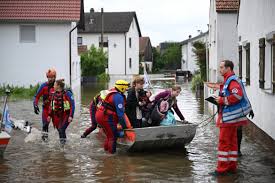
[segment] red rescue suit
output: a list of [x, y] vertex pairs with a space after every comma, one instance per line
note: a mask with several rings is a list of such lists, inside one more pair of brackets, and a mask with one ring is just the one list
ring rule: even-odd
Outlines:
[[42, 84], [41, 84], [38, 90], [37, 91], [36, 95], [34, 97], [33, 105], [36, 106], [38, 106], [38, 103], [41, 96], [42, 96], [43, 100], [42, 109], [42, 131], [44, 132], [48, 132], [48, 130], [49, 122], [47, 120], [49, 112], [50, 101], [51, 101], [50, 97], [50, 93], [53, 92], [53, 84], [51, 84], [47, 82], [46, 82]]
[[116, 152], [116, 142], [118, 133], [117, 126], [118, 122], [122, 127], [124, 130], [126, 127], [125, 119], [124, 114], [125, 109], [124, 109], [126, 101], [125, 96], [121, 93], [119, 92], [115, 89], [110, 89], [108, 93], [105, 98], [106, 99], [102, 98], [102, 103], [100, 107], [98, 109], [96, 113], [96, 120], [99, 125], [103, 128], [107, 138], [106, 139], [104, 145], [104, 149], [110, 153], [112, 154]]
[[[237, 138], [237, 127], [240, 126], [247, 124], [247, 119], [246, 117], [238, 119], [235, 120], [230, 123], [226, 123], [222, 121], [222, 106], [228, 105], [233, 105], [239, 102], [243, 96], [243, 93], [242, 88], [238, 82], [234, 80], [232, 81], [231, 81], [228, 87], [230, 94], [229, 96], [225, 97], [220, 93], [219, 107], [219, 111], [217, 121], [217, 125], [220, 129], [219, 139], [218, 152], [218, 162], [217, 169], [216, 171], [220, 173], [231, 172], [236, 172], [237, 168], [238, 147]], [[234, 75], [234, 71], [229, 73], [224, 74], [224, 84], [228, 78], [233, 75]], [[223, 85], [220, 86], [220, 91], [224, 90], [223, 89]]]

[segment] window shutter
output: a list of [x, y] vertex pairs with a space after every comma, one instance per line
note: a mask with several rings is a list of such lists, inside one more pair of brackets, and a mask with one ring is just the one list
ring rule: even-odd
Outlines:
[[246, 85], [250, 85], [250, 43], [247, 43], [244, 48], [245, 48], [246, 52]]
[[272, 91], [274, 95], [275, 93], [275, 34], [273, 34], [272, 45], [272, 68], [273, 66], [272, 71], [272, 86], [273, 84]]
[[241, 80], [242, 78], [242, 46], [239, 46], [239, 76]]
[[265, 38], [261, 38], [260, 40], [259, 38], [259, 87], [263, 89], [264, 88], [265, 78], [265, 46], [266, 48], [265, 42]]

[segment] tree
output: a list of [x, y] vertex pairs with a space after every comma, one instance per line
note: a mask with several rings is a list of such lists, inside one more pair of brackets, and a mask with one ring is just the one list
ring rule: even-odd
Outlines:
[[108, 59], [107, 58], [106, 51], [105, 53], [102, 49], [91, 46], [89, 50], [81, 55], [81, 66], [82, 76], [96, 76], [101, 74], [105, 72], [105, 67], [106, 69]]
[[205, 81], [206, 81], [206, 50], [205, 43], [204, 43], [200, 41], [197, 41], [193, 43], [193, 47], [194, 47], [192, 51], [193, 51], [194, 54], [195, 52], [196, 58], [196, 63], [199, 67], [199, 73], [201, 77], [202, 80]]
[[180, 44], [176, 43], [171, 43], [164, 52], [163, 54], [160, 54], [154, 46], [153, 51], [153, 59], [154, 57], [153, 66], [153, 72], [157, 72], [164, 69], [173, 69], [173, 70], [177, 69], [181, 67], [181, 48]]
[[180, 44], [176, 43], [170, 45], [169, 46], [161, 56], [161, 60], [163, 61], [164, 65], [164, 69], [173, 69], [173, 70], [177, 69], [181, 67], [181, 48]]

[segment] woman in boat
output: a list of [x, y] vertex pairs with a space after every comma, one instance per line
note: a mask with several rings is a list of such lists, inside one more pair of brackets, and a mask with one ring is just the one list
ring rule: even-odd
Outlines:
[[139, 128], [141, 127], [142, 119], [142, 111], [140, 110], [140, 106], [145, 105], [137, 99], [139, 99], [139, 93], [143, 88], [144, 82], [144, 78], [139, 76], [136, 76], [133, 81], [132, 83], [132, 87], [128, 90], [128, 95], [127, 95], [125, 111], [131, 123], [134, 128]]
[[[165, 117], [169, 110], [171, 113], [172, 111], [171, 109], [173, 108], [176, 113], [182, 121], [185, 121], [185, 119], [178, 107], [176, 98], [180, 93], [181, 91], [181, 87], [178, 85], [176, 85], [172, 87], [172, 88], [159, 93], [156, 95], [153, 101], [154, 105], [153, 110], [151, 114], [152, 124], [153, 126], [157, 125], [161, 124], [160, 123]], [[166, 110], [167, 102], [168, 104], [168, 110]]]

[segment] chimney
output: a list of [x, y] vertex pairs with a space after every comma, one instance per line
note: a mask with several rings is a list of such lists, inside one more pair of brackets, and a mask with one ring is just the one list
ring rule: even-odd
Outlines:
[[189, 35], [189, 39], [193, 38], [191, 37], [193, 36]]
[[92, 9], [91, 7], [90, 11], [90, 15], [91, 14], [95, 12], [93, 7]]

